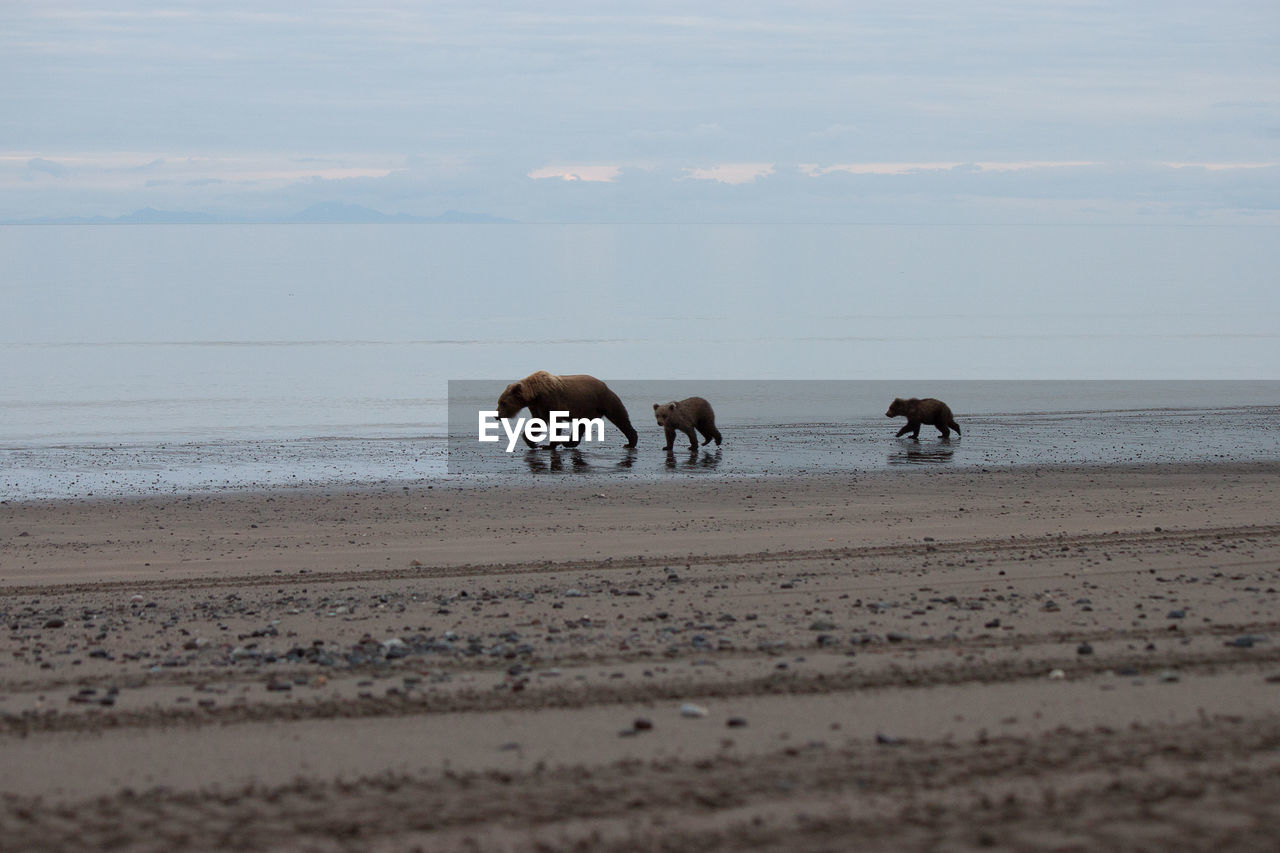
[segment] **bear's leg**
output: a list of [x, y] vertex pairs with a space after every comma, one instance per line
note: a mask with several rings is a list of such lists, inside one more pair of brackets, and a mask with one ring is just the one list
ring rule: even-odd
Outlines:
[[912, 429], [912, 436], [913, 440], [918, 441], [919, 439], [919, 434], [922, 424], [919, 420], [908, 424]]
[[950, 420], [948, 424], [949, 427], [956, 432], [957, 436], [961, 436], [961, 431], [959, 426], [954, 420]]
[[666, 445], [664, 449], [669, 452], [673, 450], [676, 431], [674, 426], [666, 423], [665, 428]]
[[704, 423], [699, 424], [698, 428], [700, 432], [705, 438], [703, 442], [704, 447], [714, 439], [718, 447], [722, 440], [721, 435], [715, 425], [714, 416], [706, 419]]
[[896, 433], [896, 437], [901, 437], [911, 431], [913, 425], [909, 422], [904, 426]]
[[638, 440], [638, 434], [634, 428], [630, 424], [629, 419], [624, 418], [621, 423], [613, 421], [618, 428], [626, 435], [628, 441], [625, 447], [630, 448], [636, 447]]
[[693, 427], [685, 427], [684, 430], [690, 441], [690, 446], [692, 450], [697, 450], [698, 444], [697, 435]]
[[949, 430], [948, 426], [944, 423], [940, 423], [935, 426], [940, 432], [942, 438], [945, 439], [949, 438]]
[[625, 447], [632, 448], [638, 444], [638, 434], [632, 425], [625, 407], [618, 396], [606, 388], [604, 396], [600, 403], [599, 407], [603, 416], [617, 427], [629, 439]]

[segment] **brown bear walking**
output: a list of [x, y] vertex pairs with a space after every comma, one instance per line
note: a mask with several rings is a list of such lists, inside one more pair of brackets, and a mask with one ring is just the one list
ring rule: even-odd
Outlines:
[[[497, 408], [498, 418], [512, 418], [522, 409], [527, 407], [532, 417], [547, 421], [552, 411], [567, 411], [570, 418], [605, 418], [615, 425], [627, 438], [627, 447], [636, 447], [638, 436], [620, 399], [603, 381], [588, 375], [554, 375], [544, 371], [538, 371], [508, 386], [499, 397]], [[539, 447], [525, 435], [524, 439], [529, 448]], [[563, 443], [568, 447], [575, 447], [578, 441]]]
[[718, 447], [722, 442], [722, 435], [716, 427], [714, 411], [708, 401], [700, 397], [691, 397], [680, 401], [675, 401], [663, 404], [653, 404], [655, 418], [658, 424], [665, 429], [667, 451], [672, 451], [677, 430], [682, 431], [689, 437], [692, 451], [698, 448], [696, 430], [705, 437], [704, 446], [714, 439]]
[[920, 428], [924, 424], [933, 425], [939, 430], [943, 439], [949, 438], [949, 430], [955, 430], [957, 436], [961, 435], [961, 429], [955, 421], [949, 407], [939, 400], [932, 398], [919, 399], [915, 398], [905, 399], [897, 398], [890, 404], [886, 417], [906, 416], [908, 422], [896, 435], [900, 437], [911, 431], [913, 439], [918, 441]]

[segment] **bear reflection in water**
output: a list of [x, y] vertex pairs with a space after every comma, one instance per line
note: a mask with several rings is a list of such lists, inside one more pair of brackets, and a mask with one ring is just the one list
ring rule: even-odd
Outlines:
[[[550, 453], [539, 453], [537, 448], [529, 448], [525, 454], [525, 462], [533, 473], [582, 473], [601, 470], [608, 466], [593, 465], [580, 450], [573, 448], [562, 451], [555, 448], [548, 448]], [[629, 447], [620, 460], [614, 463], [613, 467], [626, 469], [633, 467], [636, 456], [635, 450]]]
[[929, 464], [950, 462], [954, 454], [954, 448], [949, 440], [944, 438], [935, 445], [926, 445], [918, 444], [913, 441], [900, 441], [897, 447], [891, 450], [887, 460], [890, 465], [901, 464]]
[[678, 453], [671, 448], [666, 451], [665, 467], [673, 470], [679, 468], [713, 469], [718, 466], [722, 456], [722, 451], [718, 447], [714, 452], [708, 451], [701, 451], [695, 447], [684, 453]]

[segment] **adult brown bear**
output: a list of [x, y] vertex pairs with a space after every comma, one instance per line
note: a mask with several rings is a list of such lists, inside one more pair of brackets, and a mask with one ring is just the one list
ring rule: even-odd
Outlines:
[[[521, 409], [528, 408], [531, 416], [549, 422], [551, 411], [567, 412], [570, 419], [603, 417], [615, 425], [628, 439], [627, 447], [636, 447], [638, 434], [631, 424], [627, 411], [619, 398], [603, 381], [588, 375], [554, 375], [544, 371], [538, 371], [508, 386], [499, 397], [497, 411], [499, 418], [513, 418]], [[530, 448], [539, 447], [525, 435], [524, 440]], [[567, 447], [575, 447], [578, 441], [562, 442]]]
[[692, 397], [679, 401], [675, 401], [664, 404], [653, 404], [655, 418], [658, 424], [664, 427], [666, 439], [666, 451], [672, 451], [677, 430], [683, 431], [689, 437], [691, 450], [696, 450], [698, 445], [695, 429], [705, 437], [703, 444], [707, 444], [714, 439], [718, 447], [722, 441], [721, 434], [715, 425], [714, 411], [708, 401], [700, 397]]
[[897, 434], [898, 438], [911, 431], [912, 438], [918, 441], [919, 433], [922, 424], [934, 425], [940, 432], [943, 439], [949, 438], [949, 429], [954, 429], [958, 436], [962, 433], [954, 419], [951, 410], [945, 403], [933, 398], [920, 399], [916, 398], [905, 399], [897, 398], [890, 404], [886, 417], [905, 416], [909, 421]]

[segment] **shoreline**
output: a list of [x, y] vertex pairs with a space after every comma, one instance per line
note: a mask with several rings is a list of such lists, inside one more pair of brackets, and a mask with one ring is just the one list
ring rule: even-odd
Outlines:
[[[519, 482], [455, 475], [419, 478], [414, 480], [336, 481], [332, 483], [270, 486], [235, 486], [219, 489], [179, 491], [161, 494], [130, 494], [27, 498], [0, 498], [0, 507], [57, 504], [95, 504], [237, 497], [247, 498], [308, 497], [331, 496], [335, 493], [367, 495], [393, 495], [399, 492], [516, 490], [533, 491], [541, 489], [590, 490], [595, 483], [620, 485], [625, 488], [680, 487], [718, 483], [794, 483], [798, 485], [845, 482], [851, 479], [965, 476], [972, 474], [1062, 474], [1098, 471], [1141, 473], [1159, 471], [1178, 473], [1203, 469], [1248, 472], [1262, 467], [1280, 470], [1280, 458], [1248, 460], [1182, 460], [1123, 462], [1092, 461], [1080, 462], [1022, 463], [958, 466], [944, 464], [810, 472], [763, 472], [753, 475], [734, 475], [721, 478], [670, 480], [632, 479], [569, 473], [560, 476], [532, 473], [522, 474]], [[561, 449], [555, 452], [566, 456], [572, 451]], [[699, 447], [699, 454], [711, 452]], [[544, 448], [536, 453], [549, 455]]]

